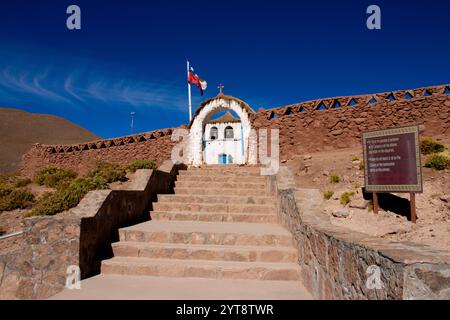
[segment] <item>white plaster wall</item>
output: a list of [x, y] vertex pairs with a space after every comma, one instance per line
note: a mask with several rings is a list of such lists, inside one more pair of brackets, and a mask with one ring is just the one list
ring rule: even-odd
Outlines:
[[[222, 110], [231, 110], [236, 113], [241, 121], [243, 129], [244, 145], [244, 155], [245, 163], [252, 163], [257, 156], [252, 154], [255, 152], [253, 147], [249, 154], [248, 145], [248, 139], [251, 127], [247, 112], [238, 102], [233, 100], [229, 101], [222, 98], [218, 97], [207, 104], [199, 113], [195, 118], [192, 124], [190, 132], [190, 147], [191, 153], [189, 154], [190, 158], [190, 163], [195, 166], [200, 166], [203, 161], [202, 139], [203, 131], [203, 123], [209, 114]], [[251, 158], [251, 162], [247, 161]]]
[[[241, 164], [245, 163], [245, 158], [242, 151], [242, 144], [241, 123], [218, 123], [214, 124], [207, 124], [205, 130], [205, 140], [206, 146], [204, 154], [204, 160], [206, 164], [218, 164], [219, 155], [222, 154], [231, 155], [233, 159], [233, 163]], [[225, 127], [233, 127], [234, 135], [233, 139], [225, 139]], [[210, 140], [212, 127], [216, 127], [218, 130], [218, 139], [214, 140]]]

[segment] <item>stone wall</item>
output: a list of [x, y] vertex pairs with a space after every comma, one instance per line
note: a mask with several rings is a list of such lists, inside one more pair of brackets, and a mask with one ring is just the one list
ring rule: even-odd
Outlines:
[[82, 279], [99, 273], [101, 260], [112, 257], [111, 243], [118, 240], [118, 228], [135, 224], [149, 219], [149, 210], [151, 210], [151, 202], [155, 200], [157, 194], [172, 193], [177, 173], [182, 167], [167, 161], [157, 170], [138, 170], [135, 178], [126, 190], [102, 190], [92, 191], [85, 196], [78, 206], [68, 212], [52, 216], [35, 217], [26, 219], [22, 243], [19, 250], [0, 253], [0, 298], [39, 299], [51, 296], [62, 290], [65, 286], [67, 267], [71, 265], [75, 265], [80, 267]]
[[[332, 225], [328, 216], [321, 211], [321, 205], [323, 197], [319, 190], [311, 189], [295, 189], [283, 182], [283, 177], [278, 176], [276, 180], [272, 178], [272, 185], [278, 194], [279, 216], [280, 222], [293, 233], [297, 243], [303, 283], [315, 299], [450, 299], [450, 256], [448, 252], [440, 251], [409, 242], [395, 242], [362, 234], [345, 228]], [[367, 279], [372, 274], [367, 272], [370, 265], [379, 267], [382, 284], [382, 289], [369, 289], [366, 285]]]
[[[294, 155], [323, 150], [359, 146], [362, 132], [372, 130], [409, 125], [422, 125], [422, 134], [432, 136], [450, 134], [450, 84], [432, 87], [397, 91], [375, 94], [322, 99], [266, 110], [262, 110], [250, 115], [249, 119], [254, 129], [267, 128], [278, 128], [280, 132], [280, 152], [281, 160], [288, 160]], [[174, 144], [171, 140], [172, 129], [166, 129], [130, 136], [76, 145], [50, 146], [37, 144], [22, 158], [22, 173], [31, 178], [39, 169], [51, 165], [75, 169], [82, 174], [87, 172], [98, 160], [125, 164], [137, 159], [153, 159], [160, 163], [169, 159]]]
[[97, 161], [104, 161], [122, 164], [127, 164], [135, 160], [147, 159], [156, 161], [159, 166], [166, 160], [170, 159], [172, 148], [175, 143], [171, 141], [171, 136], [173, 129], [163, 129], [136, 135], [98, 141], [75, 145], [63, 145], [57, 146], [36, 144], [23, 156], [22, 163], [22, 175], [32, 178], [38, 170], [51, 165], [66, 168], [70, 168], [75, 170], [81, 174], [85, 174], [94, 166]]
[[422, 134], [430, 136], [450, 134], [450, 85], [441, 86], [368, 95], [322, 99], [266, 110], [259, 111], [251, 116], [252, 125], [255, 129], [264, 128], [276, 128], [280, 130], [280, 160], [289, 159], [294, 155], [318, 151], [360, 146], [362, 133], [366, 131], [410, 125], [422, 125]]

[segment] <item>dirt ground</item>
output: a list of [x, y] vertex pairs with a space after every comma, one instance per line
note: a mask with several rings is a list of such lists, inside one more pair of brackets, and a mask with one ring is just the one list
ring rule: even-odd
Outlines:
[[[364, 185], [364, 171], [360, 167], [363, 157], [361, 148], [355, 149], [344, 149], [336, 151], [329, 151], [297, 156], [285, 163], [294, 174], [296, 186], [304, 188], [319, 188], [322, 192], [331, 191], [335, 193], [329, 200], [325, 200], [324, 211], [330, 215], [330, 219], [333, 224], [351, 229], [359, 232], [392, 240], [414, 242], [429, 246], [437, 249], [450, 250], [450, 171], [434, 171], [428, 168], [422, 167], [423, 183], [423, 194], [416, 194], [417, 223], [408, 222], [409, 212], [409, 194], [395, 194], [394, 201], [380, 210], [378, 214], [374, 214], [371, 208], [371, 203], [363, 198], [362, 189]], [[345, 206], [340, 203], [340, 197], [343, 192], [354, 192], [350, 203]], [[441, 137], [436, 139], [448, 147], [450, 143], [450, 138]], [[338, 175], [342, 180], [337, 183], [330, 183], [330, 175]], [[425, 161], [427, 156], [422, 156], [422, 165]]]

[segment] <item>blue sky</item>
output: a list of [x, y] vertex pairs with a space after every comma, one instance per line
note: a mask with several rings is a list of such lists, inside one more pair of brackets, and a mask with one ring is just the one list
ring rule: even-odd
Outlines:
[[[136, 111], [135, 133], [188, 123], [185, 64], [188, 57], [199, 74], [209, 85], [203, 98], [193, 89], [193, 102], [195, 107], [204, 99], [216, 95], [218, 82], [223, 82], [225, 93], [244, 99], [255, 109], [274, 107], [324, 97], [378, 92], [450, 83], [450, 0], [344, 1], [234, 1], [145, 1], [81, 0], [35, 1], [12, 0], [0, 2], [0, 107], [11, 107], [39, 113], [49, 113], [64, 117], [92, 131], [103, 138], [129, 134], [130, 112]], [[382, 30], [371, 31], [366, 28], [366, 8], [372, 4], [380, 5], [382, 15]], [[81, 30], [69, 31], [66, 27], [66, 9], [71, 3], [81, 7]]]

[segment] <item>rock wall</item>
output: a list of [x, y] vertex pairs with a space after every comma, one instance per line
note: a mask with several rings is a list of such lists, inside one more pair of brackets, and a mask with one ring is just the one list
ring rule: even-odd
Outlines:
[[32, 178], [38, 170], [51, 165], [66, 168], [70, 168], [75, 170], [81, 174], [85, 174], [94, 166], [97, 161], [105, 161], [114, 163], [127, 164], [135, 160], [147, 159], [156, 161], [158, 165], [169, 159], [174, 144], [171, 140], [171, 136], [173, 129], [163, 129], [136, 135], [98, 141], [75, 145], [64, 145], [56, 146], [36, 144], [23, 156], [22, 163], [22, 175]]
[[[327, 215], [321, 212], [321, 205], [323, 197], [319, 190], [311, 189], [295, 189], [283, 183], [283, 177], [272, 178], [272, 189], [277, 193], [279, 208], [278, 212], [280, 222], [293, 233], [297, 243], [302, 276], [302, 283], [316, 299], [408, 299], [450, 299], [450, 254], [444, 251], [434, 250], [421, 245], [408, 242], [396, 242], [370, 236], [341, 227], [332, 225]], [[377, 282], [372, 282], [369, 278], [377, 275], [378, 269], [381, 287], [376, 287]]]
[[0, 299], [38, 299], [47, 298], [61, 291], [65, 286], [67, 274], [67, 268], [72, 265], [79, 266], [82, 279], [99, 273], [101, 260], [112, 257], [111, 243], [118, 240], [118, 228], [135, 224], [149, 219], [149, 213], [152, 201], [156, 200], [156, 195], [173, 192], [175, 178], [182, 166], [174, 165], [169, 161], [163, 164], [158, 170], [138, 170], [132, 184], [128, 186], [127, 190], [102, 190], [92, 191], [85, 196], [78, 206], [68, 212], [52, 216], [35, 217], [26, 219], [20, 249], [6, 252], [0, 252]]
[[[267, 110], [261, 110], [249, 116], [253, 128], [276, 128], [280, 130], [280, 160], [288, 160], [294, 155], [317, 151], [359, 146], [362, 132], [372, 130], [409, 125], [422, 125], [422, 134], [432, 136], [450, 134], [450, 84], [441, 86], [389, 92], [385, 93], [321, 99]], [[165, 129], [121, 138], [105, 140], [83, 144], [58, 146], [36, 145], [23, 157], [22, 172], [25, 176], [32, 177], [36, 171], [46, 166], [52, 165], [74, 169], [83, 174], [91, 168], [97, 160], [124, 164], [139, 159], [154, 159], [160, 164], [169, 158], [174, 144], [171, 140], [172, 129]]]
[[432, 136], [450, 134], [450, 84], [441, 86], [376, 94], [322, 99], [266, 110], [259, 111], [251, 117], [252, 125], [255, 129], [264, 128], [275, 128], [280, 130], [280, 160], [287, 160], [294, 155], [318, 151], [360, 146], [362, 132], [393, 127], [411, 125], [422, 125], [422, 134]]

